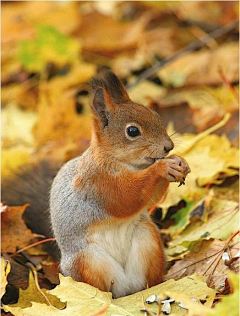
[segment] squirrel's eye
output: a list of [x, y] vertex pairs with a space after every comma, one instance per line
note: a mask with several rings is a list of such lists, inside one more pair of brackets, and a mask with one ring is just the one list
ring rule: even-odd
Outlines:
[[127, 129], [127, 134], [131, 137], [136, 137], [140, 135], [140, 133], [139, 129], [135, 126], [129, 126]]

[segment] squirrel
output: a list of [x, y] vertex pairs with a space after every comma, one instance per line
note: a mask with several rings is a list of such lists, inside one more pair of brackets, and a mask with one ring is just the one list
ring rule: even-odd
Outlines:
[[93, 117], [93, 131], [90, 146], [82, 155], [69, 161], [60, 169], [53, 182], [50, 195], [50, 214], [53, 231], [61, 253], [60, 265], [62, 273], [66, 276], [70, 276], [77, 281], [85, 282], [103, 291], [111, 291], [114, 298], [131, 294], [152, 286], [158, 284], [162, 281], [165, 268], [165, 260], [163, 247], [158, 229], [148, 215], [147, 211], [154, 201], [159, 201], [165, 194], [170, 182], [183, 182], [190, 170], [189, 166], [183, 158], [176, 156], [165, 157], [172, 150], [174, 146], [164, 127], [159, 114], [143, 106], [133, 102], [118, 77], [109, 70], [103, 69], [92, 81], [91, 85], [92, 89], [91, 106]]
[[[37, 169], [33, 168], [16, 176], [15, 185], [11, 181], [3, 184], [2, 200], [10, 205], [31, 204], [24, 214], [31, 229], [35, 232], [50, 237], [54, 236], [60, 251], [60, 271], [66, 276], [71, 276], [74, 280], [87, 283], [103, 291], [110, 291], [116, 298], [134, 293], [162, 282], [165, 269], [165, 257], [159, 230], [148, 214], [148, 209], [165, 195], [171, 181], [183, 183], [190, 169], [186, 161], [181, 157], [174, 155], [168, 156], [174, 145], [167, 133], [159, 114], [152, 110], [131, 100], [124, 86], [117, 76], [109, 70], [103, 68], [91, 82], [91, 98], [90, 102], [93, 118], [92, 138], [89, 148], [80, 156], [69, 161], [60, 168], [53, 168], [46, 163], [41, 163]], [[48, 194], [50, 189], [49, 211], [46, 211]], [[36, 180], [43, 174], [46, 181]], [[48, 222], [50, 212], [51, 230]], [[17, 190], [17, 183], [22, 185]]]

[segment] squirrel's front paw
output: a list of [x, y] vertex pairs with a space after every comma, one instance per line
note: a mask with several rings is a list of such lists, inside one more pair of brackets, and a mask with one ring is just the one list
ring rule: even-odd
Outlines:
[[171, 156], [163, 160], [167, 165], [167, 171], [165, 175], [165, 177], [168, 181], [173, 182], [180, 182], [180, 184], [184, 184], [185, 179], [188, 173], [192, 171], [184, 158], [174, 155]]
[[183, 168], [184, 177], [186, 177], [189, 172], [190, 174], [191, 170], [188, 164], [185, 159], [179, 156], [176, 155], [172, 155], [167, 158], [169, 159], [173, 159], [177, 164]]

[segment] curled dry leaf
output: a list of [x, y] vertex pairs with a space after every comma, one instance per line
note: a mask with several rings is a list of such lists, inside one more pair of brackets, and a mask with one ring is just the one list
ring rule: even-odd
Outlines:
[[[216, 240], [207, 240], [201, 241], [197, 243], [191, 248], [191, 252], [185, 256], [182, 260], [176, 262], [170, 269], [165, 277], [166, 280], [174, 278], [174, 279], [178, 279], [188, 275], [190, 275], [194, 272], [204, 276], [209, 287], [216, 289], [217, 291], [221, 291], [224, 288], [225, 280], [227, 277], [227, 271], [231, 270], [237, 273], [239, 269], [239, 260], [234, 262], [229, 268], [222, 259], [222, 254], [224, 253], [226, 246], [226, 242], [215, 239]], [[235, 242], [227, 249], [228, 254], [229, 252], [230, 257], [234, 257], [239, 250], [239, 244]]]
[[5, 259], [1, 257], [1, 290], [0, 297], [2, 298], [3, 294], [4, 296], [6, 286], [8, 282], [7, 279], [7, 277], [10, 271], [10, 266], [9, 262], [4, 260]]
[[27, 204], [22, 206], [16, 207], [8, 207], [6, 211], [2, 213], [1, 219], [2, 233], [2, 241], [1, 239], [2, 252], [14, 253], [16, 251], [16, 247], [31, 241], [35, 237], [27, 227], [22, 218], [23, 213], [28, 206]]
[[42, 264], [44, 275], [44, 277], [48, 279], [52, 284], [59, 284], [59, 264], [58, 262], [54, 262], [48, 263], [50, 262], [43, 264]]

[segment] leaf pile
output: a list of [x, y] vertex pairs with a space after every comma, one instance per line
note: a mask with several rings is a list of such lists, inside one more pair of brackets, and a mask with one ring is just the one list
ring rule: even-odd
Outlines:
[[[147, 305], [144, 300], [150, 295], [169, 296], [175, 298], [170, 315], [187, 315], [202, 316], [219, 315], [228, 316], [238, 310], [239, 232], [239, 180], [238, 118], [239, 112], [239, 62], [238, 29], [233, 29], [226, 34], [212, 39], [198, 50], [192, 50], [156, 70], [155, 74], [135, 83], [143, 73], [216, 29], [220, 29], [238, 19], [238, 2], [202, 1], [185, 2], [159, 1], [116, 2], [88, 1], [59, 2], [43, 1], [10, 2], [4, 1], [2, 7], [2, 175], [3, 183], [10, 181], [13, 189], [22, 185], [15, 176], [24, 168], [31, 168], [43, 160], [59, 166], [80, 154], [88, 147], [91, 135], [91, 113], [89, 103], [89, 82], [99, 66], [108, 66], [130, 87], [128, 92], [133, 101], [147, 106], [160, 114], [175, 145], [175, 154], [183, 156], [188, 162], [192, 171], [182, 186], [172, 183], [164, 200], [154, 201], [155, 205], [149, 212], [160, 228], [164, 240], [168, 265], [165, 281], [161, 284], [133, 295], [113, 300], [110, 293], [104, 293], [86, 284], [77, 282], [59, 274], [59, 266], [49, 246], [47, 252], [41, 243], [45, 237], [34, 233], [29, 228], [31, 223], [26, 216], [29, 211], [30, 191], [26, 193], [26, 200], [14, 206], [8, 206], [8, 200], [3, 199], [1, 207], [2, 235], [1, 292], [4, 314], [17, 315], [125, 315], [141, 315], [140, 309], [147, 309], [150, 315], [154, 313], [162, 314], [157, 304]], [[180, 301], [189, 309], [178, 307]], [[192, 301], [193, 297], [199, 299], [200, 303]]]

